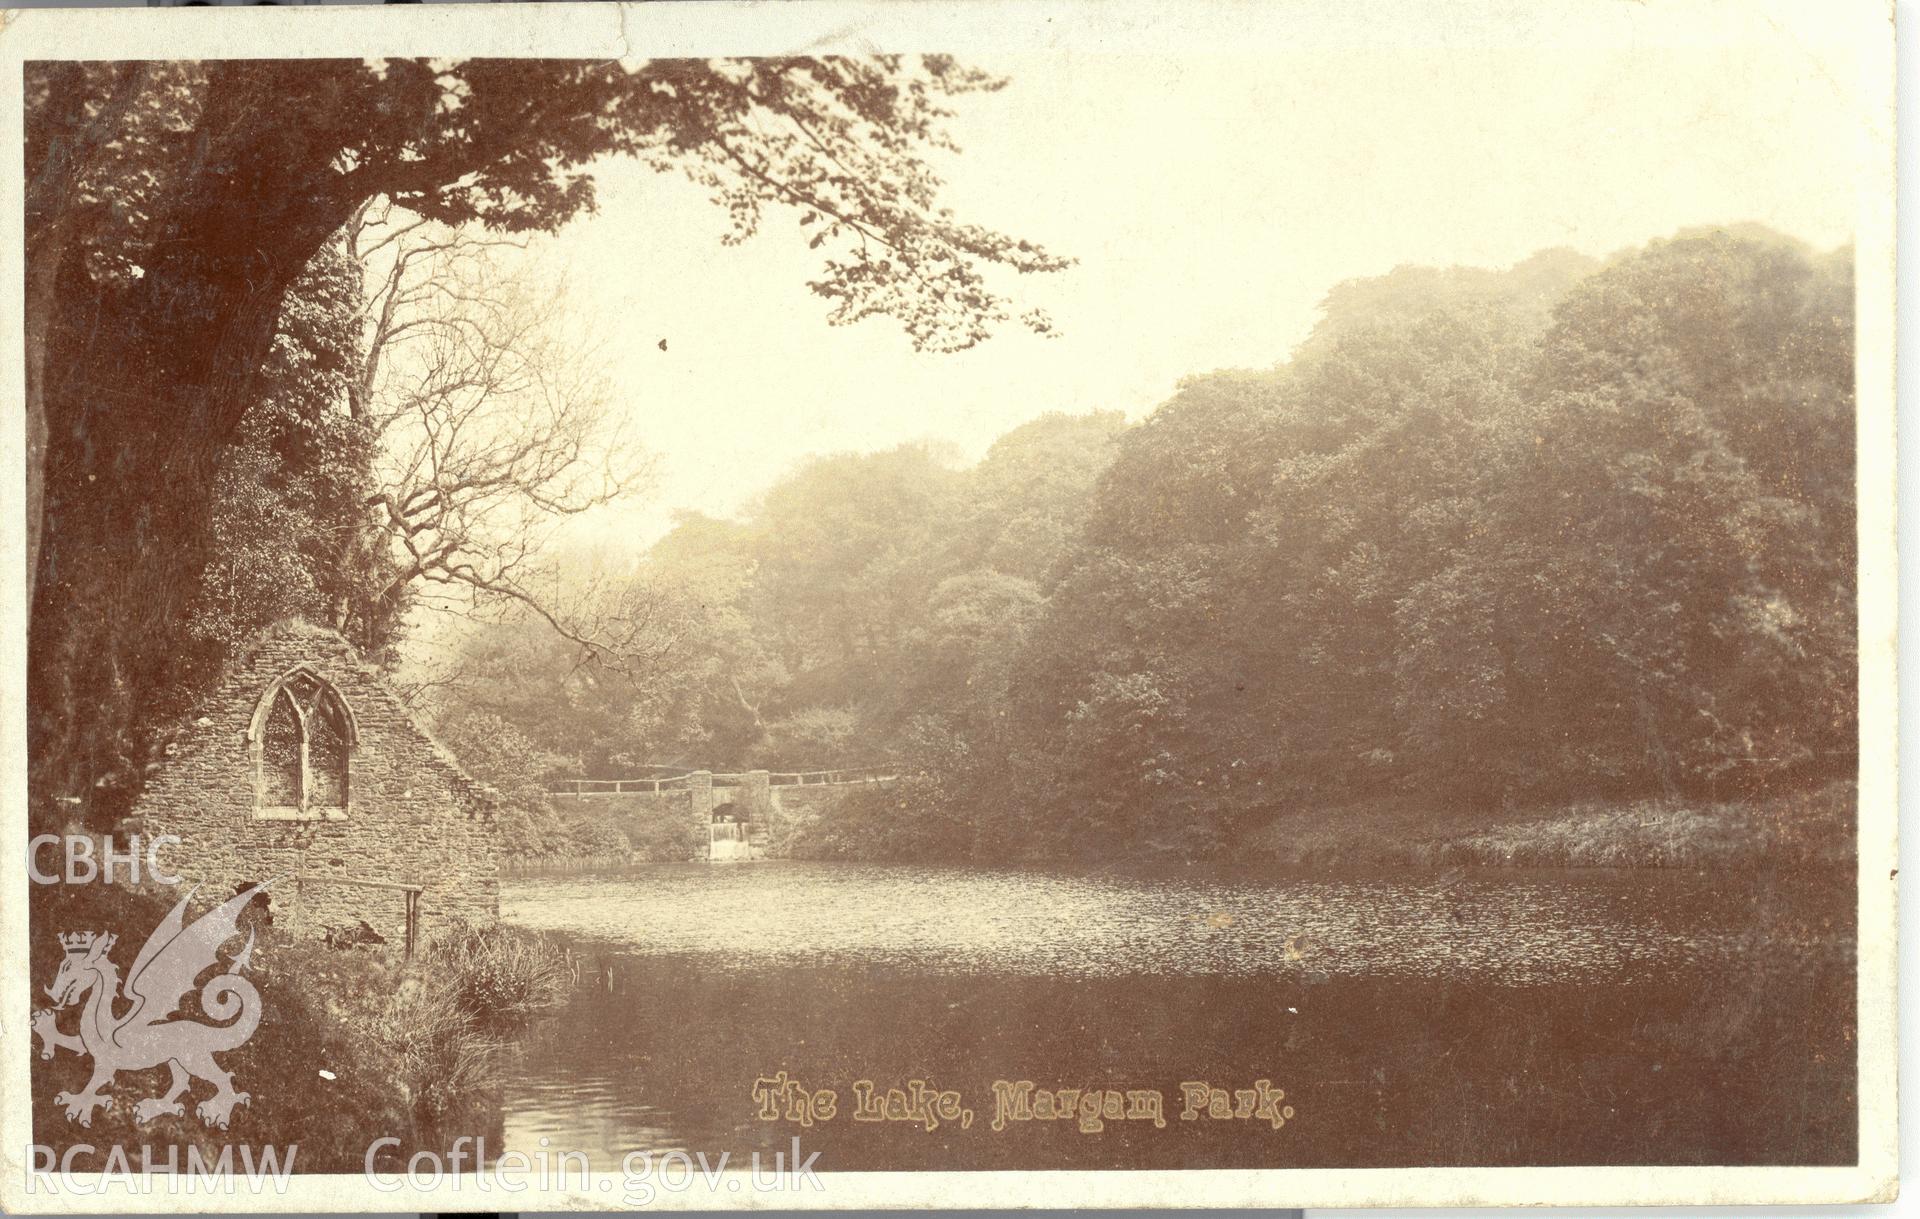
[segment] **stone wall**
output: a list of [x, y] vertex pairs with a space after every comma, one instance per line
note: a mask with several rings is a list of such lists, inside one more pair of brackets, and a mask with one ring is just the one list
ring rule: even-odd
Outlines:
[[[208, 896], [227, 896], [246, 883], [271, 880], [274, 926], [309, 935], [354, 928], [363, 921], [397, 947], [405, 937], [406, 893], [397, 889], [363, 887], [365, 882], [419, 886], [420, 930], [427, 935], [450, 920], [491, 921], [498, 917], [498, 850], [492, 796], [416, 723], [395, 694], [336, 632], [294, 621], [271, 628], [238, 657], [215, 689], [168, 743], [165, 760], [148, 780], [127, 827], [149, 837], [171, 833], [183, 839], [164, 856], [186, 882], [204, 885]], [[351, 715], [344, 805], [288, 809], [261, 795], [258, 740], [261, 699], [289, 674], [302, 669], [337, 693]]]

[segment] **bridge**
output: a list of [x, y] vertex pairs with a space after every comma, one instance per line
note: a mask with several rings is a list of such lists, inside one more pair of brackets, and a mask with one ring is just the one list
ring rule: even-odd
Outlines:
[[559, 779], [548, 784], [549, 795], [562, 802], [589, 801], [608, 812], [633, 816], [685, 816], [696, 840], [705, 839], [705, 857], [715, 861], [761, 857], [795, 820], [815, 816], [847, 792], [899, 778], [890, 767], [867, 766], [796, 772], [691, 770], [676, 774], [607, 779]]
[[771, 787], [796, 786], [825, 786], [853, 783], [889, 781], [897, 777], [889, 767], [864, 766], [858, 767], [796, 772], [746, 771], [742, 772], [718, 772], [690, 769], [676, 775], [609, 779], [563, 779], [552, 782], [547, 789], [552, 796], [600, 797], [643, 792], [654, 793], [706, 787], [730, 787], [751, 785], [756, 775], [765, 777], [765, 783]]

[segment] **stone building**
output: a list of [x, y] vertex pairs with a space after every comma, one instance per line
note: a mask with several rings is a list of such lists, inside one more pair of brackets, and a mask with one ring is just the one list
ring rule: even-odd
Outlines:
[[498, 841], [493, 797], [417, 724], [394, 692], [338, 632], [291, 620], [270, 628], [240, 652], [211, 693], [174, 735], [133, 810], [130, 828], [149, 838], [169, 833], [182, 839], [162, 856], [183, 881], [225, 894], [256, 881], [270, 881], [273, 925], [305, 935], [364, 934], [362, 923], [396, 947], [448, 920], [491, 921], [498, 915]]

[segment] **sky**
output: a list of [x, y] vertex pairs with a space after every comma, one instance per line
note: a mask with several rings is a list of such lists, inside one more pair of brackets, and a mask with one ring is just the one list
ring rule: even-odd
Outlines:
[[1849, 56], [1789, 30], [1760, 23], [1743, 41], [1665, 47], [1629, 38], [1603, 44], [1421, 47], [1416, 37], [1389, 51], [1327, 45], [1256, 55], [1028, 54], [970, 59], [1012, 79], [1001, 93], [961, 98], [952, 130], [964, 151], [942, 165], [958, 215], [1038, 242], [1078, 261], [1059, 275], [1004, 280], [1018, 307], [1045, 307], [1060, 333], [1044, 339], [1014, 327], [967, 353], [918, 354], [886, 318], [834, 329], [806, 285], [818, 263], [790, 216], [770, 211], [758, 236], [737, 248], [720, 244], [726, 221], [697, 188], [622, 160], [597, 166], [599, 209], [526, 252], [541, 274], [566, 277], [569, 324], [600, 339], [610, 394], [628, 437], [655, 454], [656, 479], [641, 495], [568, 525], [568, 539], [638, 549], [664, 533], [678, 509], [732, 516], [810, 455], [938, 440], [975, 459], [1003, 432], [1044, 412], [1115, 409], [1143, 418], [1187, 377], [1223, 368], [1272, 366], [1306, 335], [1330, 286], [1407, 264], [1505, 267], [1553, 245], [1602, 256], [1696, 225], [1758, 221], [1826, 249], [1852, 239], [1861, 123]]

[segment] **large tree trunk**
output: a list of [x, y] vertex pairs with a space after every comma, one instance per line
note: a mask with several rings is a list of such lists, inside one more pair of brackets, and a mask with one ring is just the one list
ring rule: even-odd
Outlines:
[[79, 796], [97, 825], [118, 817], [143, 764], [143, 728], [180, 711], [181, 620], [197, 594], [205, 559], [214, 478], [240, 421], [254, 401], [257, 374], [270, 351], [283, 294], [310, 257], [345, 218], [344, 208], [301, 196], [266, 163], [247, 173], [227, 164], [197, 180], [192, 205], [132, 284], [104, 284], [90, 273], [75, 243], [47, 243], [29, 256], [57, 260], [28, 266], [29, 283], [52, 280], [51, 316], [43, 319], [37, 397], [46, 425], [44, 496], [29, 640], [30, 757], [35, 798]]
[[88, 69], [75, 61], [48, 66], [41, 82], [48, 91], [34, 122], [35, 164], [30, 164], [25, 194], [27, 269], [24, 328], [26, 478], [25, 482], [27, 603], [34, 604], [43, 522], [48, 419], [44, 391], [48, 333], [53, 316], [58, 273], [75, 226], [74, 196], [122, 128], [148, 80], [148, 65], [138, 62], [114, 66], [97, 108], [89, 110]]
[[43, 387], [45, 364], [46, 318], [52, 311], [54, 299], [52, 271], [65, 251], [64, 231], [50, 233], [38, 258], [30, 256], [28, 262], [40, 274], [30, 274], [26, 284], [26, 316], [24, 366], [25, 380], [25, 428], [26, 600], [31, 613], [38, 576], [44, 515], [46, 451], [49, 433]]

